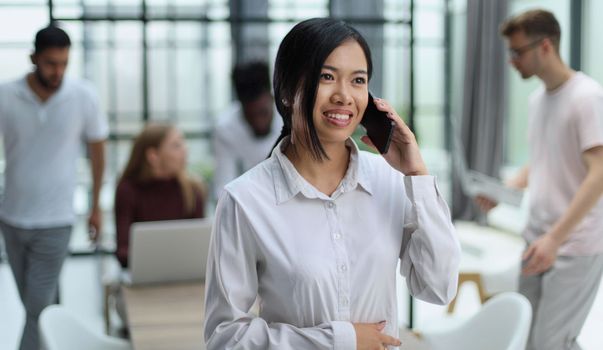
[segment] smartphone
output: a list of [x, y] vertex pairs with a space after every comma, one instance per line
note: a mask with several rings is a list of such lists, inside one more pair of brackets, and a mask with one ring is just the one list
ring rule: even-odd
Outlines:
[[369, 92], [368, 104], [362, 119], [361, 124], [366, 130], [368, 136], [377, 149], [382, 154], [387, 153], [391, 140], [395, 124], [387, 115], [387, 112], [384, 112], [377, 109], [372, 94]]

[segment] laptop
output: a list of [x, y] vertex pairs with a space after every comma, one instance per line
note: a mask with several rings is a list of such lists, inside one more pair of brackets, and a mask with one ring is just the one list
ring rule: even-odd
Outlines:
[[123, 282], [133, 285], [191, 281], [201, 281], [205, 279], [206, 266], [211, 234], [211, 219], [189, 219], [185, 220], [175, 220], [134, 223], [131, 227], [130, 236], [129, 263], [129, 270], [123, 278]]
[[469, 195], [474, 197], [480, 195], [490, 198], [500, 203], [505, 203], [519, 207], [521, 204], [523, 196], [523, 191], [518, 189], [511, 188], [505, 185], [498, 179], [473, 170], [467, 170], [462, 185], [465, 192]]

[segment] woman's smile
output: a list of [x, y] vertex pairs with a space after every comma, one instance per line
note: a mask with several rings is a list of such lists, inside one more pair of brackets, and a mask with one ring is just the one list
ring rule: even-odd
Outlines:
[[332, 109], [325, 111], [322, 115], [324, 120], [333, 126], [337, 127], [341, 127], [343, 128], [349, 126], [353, 118], [353, 114], [351, 111], [342, 109]]

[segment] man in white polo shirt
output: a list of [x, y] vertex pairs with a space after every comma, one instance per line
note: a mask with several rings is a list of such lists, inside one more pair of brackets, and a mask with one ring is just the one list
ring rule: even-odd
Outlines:
[[[553, 14], [543, 10], [530, 10], [509, 19], [500, 28], [507, 43], [511, 63], [524, 79], [537, 76], [544, 84], [530, 96], [528, 128], [530, 162], [509, 185], [517, 187], [529, 187], [530, 195], [529, 221], [523, 235], [527, 243], [519, 286], [520, 292], [530, 300], [533, 308], [533, 323], [526, 350], [575, 350], [581, 348], [576, 340], [594, 301], [603, 271], [603, 137], [603, 87], [591, 78], [568, 67], [559, 56], [560, 27]], [[482, 207], [488, 209], [495, 203], [482, 201]]]
[[4, 145], [6, 163], [4, 192], [0, 206], [0, 228], [4, 236], [8, 258], [26, 313], [26, 320], [20, 346], [20, 350], [39, 350], [38, 329], [38, 316], [44, 308], [56, 300], [59, 274], [68, 249], [68, 244], [75, 215], [73, 208], [73, 196], [76, 184], [77, 163], [86, 142], [90, 159], [93, 187], [92, 211], [89, 218], [89, 224], [92, 232], [100, 232], [101, 216], [98, 201], [104, 166], [104, 141], [107, 137], [108, 127], [105, 116], [99, 112], [98, 97], [89, 84], [71, 79], [63, 79], [69, 56], [70, 40], [66, 33], [58, 27], [52, 25], [38, 31], [35, 40], [35, 50], [31, 56], [35, 70], [18, 80], [0, 85], [0, 132]]

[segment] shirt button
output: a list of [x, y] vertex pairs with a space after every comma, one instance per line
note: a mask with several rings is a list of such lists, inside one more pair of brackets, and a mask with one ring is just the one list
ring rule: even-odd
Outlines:
[[328, 202], [327, 206], [330, 208], [333, 208], [335, 204], [332, 202]]
[[349, 302], [348, 298], [344, 298], [346, 297], [342, 298], [342, 305], [347, 306]]
[[339, 233], [336, 233], [334, 236], [335, 239], [338, 240], [342, 237], [341, 236]]
[[345, 265], [341, 265], [340, 268], [341, 271], [346, 271], [347, 270], [347, 266]]

